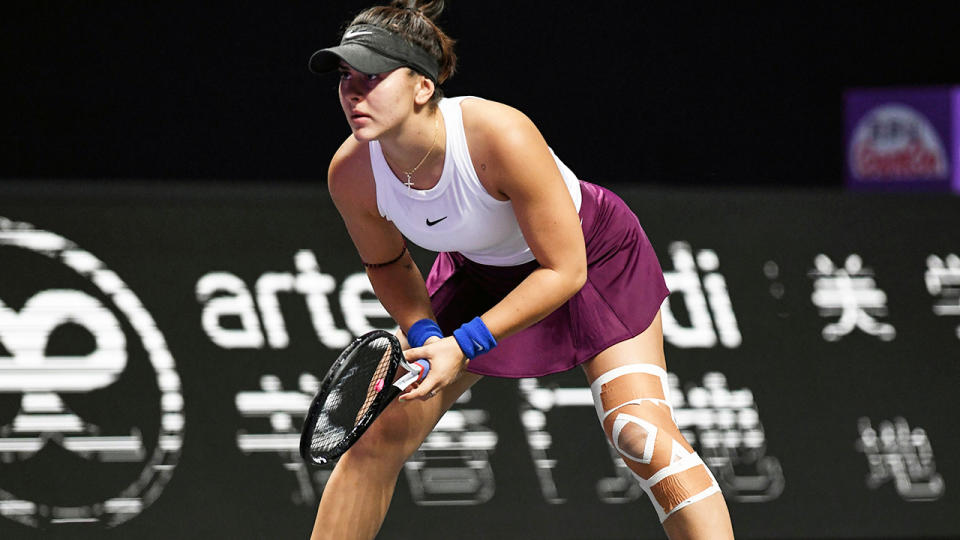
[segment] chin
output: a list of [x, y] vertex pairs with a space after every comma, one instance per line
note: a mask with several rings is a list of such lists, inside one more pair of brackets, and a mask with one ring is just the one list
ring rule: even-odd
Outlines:
[[379, 134], [374, 132], [375, 131], [368, 127], [364, 126], [365, 127], [353, 128], [352, 127], [352, 131], [354, 138], [361, 142], [369, 142], [376, 139]]
[[362, 143], [368, 143], [372, 141], [377, 139], [374, 137], [370, 137], [364, 136], [359, 133], [355, 131], [353, 134], [354, 138], [358, 141]]

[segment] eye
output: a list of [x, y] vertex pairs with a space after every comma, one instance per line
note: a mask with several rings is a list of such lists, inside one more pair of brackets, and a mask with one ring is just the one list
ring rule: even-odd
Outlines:
[[338, 72], [341, 80], [345, 80], [349, 78], [351, 76], [350, 75], [349, 71], [343, 70], [339, 70]]
[[382, 75], [378, 74], [368, 74], [367, 77], [370, 82], [374, 82], [380, 80]]

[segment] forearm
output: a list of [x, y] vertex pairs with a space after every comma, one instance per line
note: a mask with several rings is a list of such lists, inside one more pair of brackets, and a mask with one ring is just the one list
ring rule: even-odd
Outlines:
[[421, 319], [434, 317], [422, 274], [413, 260], [409, 253], [405, 253], [398, 261], [387, 266], [367, 269], [367, 274], [376, 295], [383, 306], [405, 333], [413, 323]]
[[481, 316], [488, 329], [499, 340], [514, 334], [538, 322], [557, 309], [578, 292], [583, 285], [586, 277], [585, 271], [569, 270], [556, 270], [542, 267], [537, 269], [528, 276], [501, 301]]

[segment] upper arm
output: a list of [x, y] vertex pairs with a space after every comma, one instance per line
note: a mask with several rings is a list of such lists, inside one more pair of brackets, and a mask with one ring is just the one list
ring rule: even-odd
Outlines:
[[402, 250], [403, 240], [401, 235], [394, 225], [380, 215], [376, 204], [376, 190], [369, 158], [369, 152], [366, 144], [362, 144], [351, 137], [344, 142], [331, 161], [328, 173], [328, 188], [333, 201], [362, 260], [368, 263], [384, 262], [395, 258]]
[[510, 200], [525, 239], [541, 266], [585, 273], [586, 259], [582, 230], [576, 209], [559, 169], [542, 135], [530, 119], [517, 110], [504, 105], [488, 101], [466, 100], [464, 104], [464, 120], [472, 157], [481, 165], [477, 171], [488, 190], [493, 190]]

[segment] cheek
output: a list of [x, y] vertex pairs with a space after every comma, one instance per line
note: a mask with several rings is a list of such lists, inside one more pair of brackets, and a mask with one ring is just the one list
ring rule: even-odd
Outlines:
[[412, 98], [412, 88], [407, 82], [404, 76], [399, 76], [394, 74], [375, 87], [372, 91], [380, 95], [382, 99], [388, 100], [393, 103], [401, 103]]

